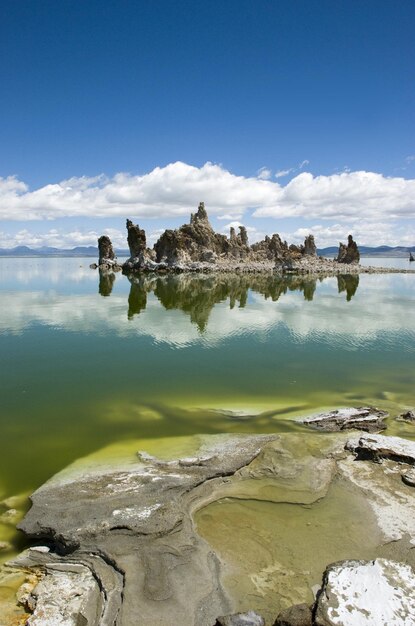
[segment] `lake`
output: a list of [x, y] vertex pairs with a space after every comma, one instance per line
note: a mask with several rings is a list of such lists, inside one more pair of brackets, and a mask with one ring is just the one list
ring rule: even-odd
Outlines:
[[[0, 342], [1, 412], [0, 499], [30, 492], [75, 459], [113, 443], [207, 433], [233, 432], [256, 433], [279, 432], [309, 433], [293, 421], [299, 416], [311, 414], [321, 409], [372, 404], [390, 411], [392, 418], [414, 405], [415, 313], [415, 274], [343, 276], [316, 280], [298, 277], [218, 275], [149, 276], [130, 280], [121, 274], [106, 276], [88, 268], [92, 259], [68, 258], [0, 258]], [[388, 433], [413, 438], [414, 427], [389, 419]], [[406, 259], [364, 259], [364, 263], [396, 266], [409, 264]], [[15, 530], [0, 524], [0, 539], [16, 540]]]

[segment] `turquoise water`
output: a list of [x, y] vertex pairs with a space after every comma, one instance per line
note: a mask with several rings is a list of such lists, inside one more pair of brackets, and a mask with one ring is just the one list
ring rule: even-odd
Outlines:
[[[414, 405], [415, 311], [415, 275], [366, 275], [303, 281], [295, 277], [285, 280], [268, 276], [171, 276], [130, 281], [119, 273], [112, 280], [89, 269], [90, 259], [5, 259], [0, 259], [0, 377], [1, 381], [0, 416], [2, 451], [0, 458], [0, 493], [3, 497], [32, 490], [74, 459], [116, 441], [215, 432], [279, 432], [299, 430], [292, 418], [327, 407], [373, 403], [390, 410], [393, 416]], [[390, 421], [390, 432], [411, 436], [410, 427]]]

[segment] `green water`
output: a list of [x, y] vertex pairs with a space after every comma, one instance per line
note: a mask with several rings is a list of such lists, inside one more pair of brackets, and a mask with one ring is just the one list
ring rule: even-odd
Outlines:
[[413, 437], [414, 428], [391, 419], [404, 409], [414, 407], [415, 312], [415, 275], [367, 275], [317, 280], [294, 278], [283, 280], [270, 276], [171, 276], [130, 281], [120, 274], [111, 279], [89, 269], [90, 259], [5, 259], [0, 259], [0, 420], [2, 451], [0, 458], [0, 499], [31, 491], [73, 460], [115, 442], [202, 433], [239, 432], [253, 433], [303, 431], [292, 419], [324, 408], [371, 403], [390, 410], [389, 433]]

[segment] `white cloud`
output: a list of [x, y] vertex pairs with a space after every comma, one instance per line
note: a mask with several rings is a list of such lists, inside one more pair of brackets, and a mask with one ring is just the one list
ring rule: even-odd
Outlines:
[[339, 221], [364, 218], [378, 221], [402, 217], [415, 218], [415, 180], [398, 177], [386, 177], [381, 174], [363, 171], [337, 173], [329, 176], [315, 176], [303, 171], [284, 186], [272, 181], [234, 175], [219, 165], [207, 163], [200, 168], [177, 162], [143, 175], [117, 174], [111, 179], [104, 176], [73, 178], [32, 191], [24, 183], [13, 177], [0, 180], [0, 219], [20, 221], [51, 219], [73, 216], [106, 218], [119, 216], [137, 219], [188, 216], [202, 199], [211, 215], [233, 220], [240, 218], [247, 209], [254, 209], [254, 217], [328, 219]]
[[410, 156], [406, 157], [405, 161], [409, 164], [413, 162], [414, 160], [415, 162], [415, 155], [408, 155]]
[[302, 243], [308, 234], [313, 234], [317, 245], [320, 248], [337, 245], [339, 241], [346, 242], [348, 234], [352, 234], [358, 245], [362, 245], [376, 247], [381, 245], [398, 246], [410, 246], [414, 245], [415, 237], [415, 227], [405, 228], [394, 223], [388, 222], [376, 222], [360, 220], [356, 220], [346, 224], [340, 223], [325, 225], [319, 224], [311, 226], [307, 228], [300, 228], [292, 233], [285, 233], [284, 236], [289, 242]]
[[353, 218], [378, 219], [389, 219], [402, 217], [411, 218], [415, 217], [415, 180], [410, 179], [386, 177], [380, 174], [363, 171], [345, 172], [328, 176], [314, 176], [310, 173], [302, 173], [295, 177], [284, 187], [279, 187], [275, 195], [275, 202], [257, 209], [254, 213], [254, 217], [272, 217], [276, 218], [291, 217], [302, 217], [312, 219], [324, 219], [347, 220]]
[[275, 178], [281, 178], [286, 176], [295, 171], [294, 168], [289, 168], [291, 169], [281, 170], [277, 171], [275, 174]]
[[301, 169], [307, 165], [311, 164], [309, 163], [311, 162], [307, 159], [303, 160], [303, 161], [299, 163], [298, 168], [299, 169]]
[[268, 180], [271, 178], [272, 174], [271, 170], [265, 167], [261, 167], [257, 172], [257, 177], [262, 180]]
[[97, 246], [97, 238], [103, 234], [108, 235], [113, 243], [114, 247], [123, 249], [127, 248], [126, 235], [117, 229], [109, 228], [103, 228], [99, 234], [96, 230], [80, 231], [76, 230], [68, 231], [63, 231], [60, 229], [51, 229], [43, 233], [34, 233], [27, 229], [23, 229], [13, 234], [0, 232], [0, 248], [12, 248], [22, 245], [28, 246], [33, 248], [48, 247], [55, 247], [61, 249], [70, 249], [77, 246]]

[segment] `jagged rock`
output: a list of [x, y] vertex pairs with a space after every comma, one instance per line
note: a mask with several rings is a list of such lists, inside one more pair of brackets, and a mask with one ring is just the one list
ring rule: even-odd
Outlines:
[[127, 239], [130, 252], [130, 255], [132, 259], [138, 258], [145, 253], [146, 249], [146, 235], [144, 229], [140, 229], [138, 225], [134, 225], [131, 220], [127, 219], [126, 221], [127, 235]]
[[409, 626], [415, 623], [415, 572], [409, 565], [385, 559], [377, 559], [373, 561], [346, 561], [330, 565], [325, 572], [323, 580], [323, 586], [316, 603], [315, 626]]
[[[89, 568], [77, 564], [49, 563], [45, 567], [47, 573], [25, 599], [25, 604], [32, 614], [26, 622], [27, 626], [84, 626], [94, 626], [99, 623], [102, 610], [102, 602], [101, 593], [98, 584]], [[30, 564], [30, 557], [26, 562]], [[24, 556], [19, 559], [24, 561]]]
[[362, 430], [368, 432], [378, 432], [387, 428], [384, 420], [388, 415], [388, 413], [373, 407], [361, 407], [357, 408], [343, 408], [301, 419], [297, 421], [315, 429], [330, 432], [352, 429]]
[[347, 246], [340, 242], [339, 246], [339, 250], [337, 258], [337, 263], [350, 264], [358, 264], [360, 260], [360, 253], [358, 247], [356, 243], [353, 239], [352, 235], [348, 235], [348, 242]]
[[415, 442], [397, 437], [377, 435], [361, 436], [358, 441], [352, 440], [348, 441], [345, 448], [355, 453], [358, 460], [372, 460], [379, 463], [382, 459], [389, 459], [401, 463], [406, 463], [411, 465], [415, 465]]
[[224, 616], [218, 618], [215, 626], [265, 626], [265, 622], [263, 618], [254, 611], [250, 611], [246, 613], [240, 613]]
[[190, 224], [186, 224], [175, 230], [166, 230], [161, 236], [154, 246], [157, 262], [162, 262], [170, 266], [183, 264], [185, 265], [194, 262], [207, 262], [211, 263], [215, 261], [215, 255], [220, 255], [229, 251], [230, 243], [225, 236], [215, 233], [209, 221], [205, 207], [203, 202], [201, 202], [196, 213], [191, 215]]
[[98, 265], [102, 265], [108, 263], [108, 261], [113, 262], [116, 258], [110, 238], [106, 235], [102, 235], [98, 240], [98, 246], [99, 256]]
[[415, 422], [415, 412], [414, 410], [410, 410], [408, 411], [403, 413], [398, 416], [397, 420], [400, 421], [410, 422]]
[[294, 605], [280, 612], [273, 626], [312, 626], [312, 612], [310, 607], [307, 604], [304, 603], [300, 604]]
[[317, 250], [314, 238], [315, 237], [311, 234], [305, 237], [303, 254], [307, 256], [317, 256]]

